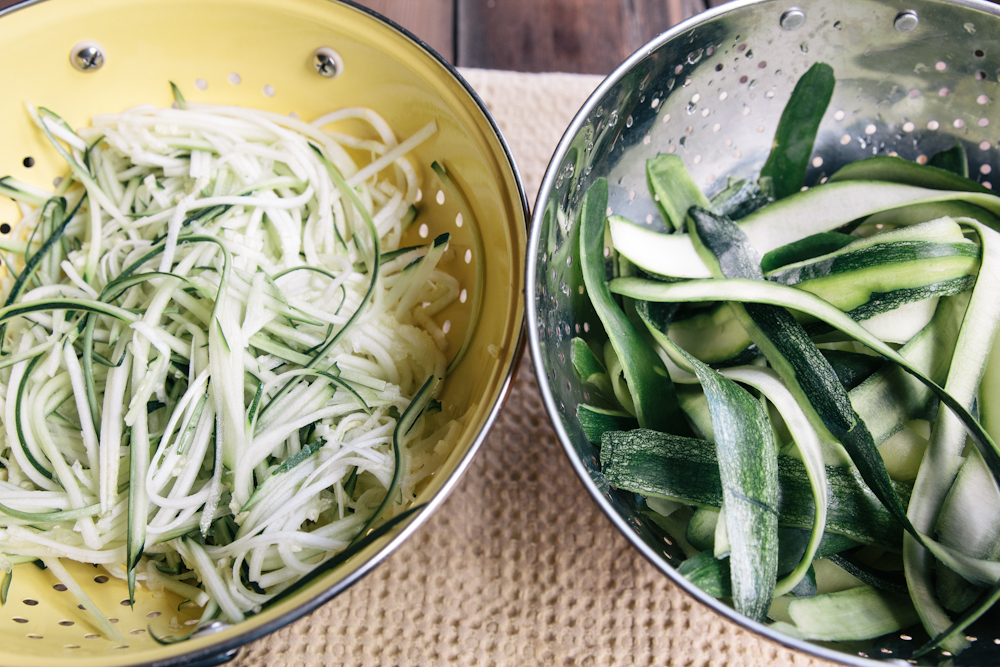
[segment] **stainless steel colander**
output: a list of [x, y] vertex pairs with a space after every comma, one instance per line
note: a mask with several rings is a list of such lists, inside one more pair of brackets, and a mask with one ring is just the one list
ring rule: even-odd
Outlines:
[[[684, 554], [642, 517], [633, 495], [610, 488], [599, 471], [597, 448], [587, 441], [575, 415], [575, 407], [586, 398], [570, 362], [570, 339], [586, 335], [598, 320], [585, 295], [579, 269], [577, 220], [582, 196], [594, 179], [606, 177], [610, 186], [609, 210], [655, 228], [661, 222], [646, 184], [645, 160], [663, 152], [681, 155], [694, 180], [711, 196], [725, 187], [728, 179], [754, 177], [769, 153], [778, 119], [798, 78], [816, 61], [831, 64], [838, 80], [828, 112], [821, 125], [807, 183], [817, 183], [846, 163], [874, 155], [892, 154], [919, 161], [961, 141], [969, 155], [971, 176], [988, 187], [1000, 185], [1000, 6], [984, 2], [851, 0], [842, 2], [765, 0], [755, 2], [737, 0], [682, 23], [635, 53], [602, 83], [575, 117], [550, 164], [535, 207], [528, 253], [527, 294], [530, 347], [544, 400], [566, 451], [591, 495], [635, 547], [695, 598], [757, 633], [815, 655], [859, 665], [906, 655], [906, 647], [921, 637], [898, 634], [872, 642], [821, 646], [792, 639], [743, 617], [688, 583], [674, 571]], [[968, 632], [974, 638], [973, 647], [954, 659], [956, 664], [1000, 664], [1000, 621], [983, 619]]]

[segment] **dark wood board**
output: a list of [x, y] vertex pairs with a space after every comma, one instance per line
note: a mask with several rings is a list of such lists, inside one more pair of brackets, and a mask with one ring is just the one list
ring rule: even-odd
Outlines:
[[602, 0], [457, 0], [457, 36], [456, 53], [457, 65], [531, 72], [557, 71], [600, 74], [608, 74], [625, 58], [652, 38], [685, 18], [705, 9], [702, 0], [626, 0], [620, 3]]
[[[359, 4], [381, 14], [409, 30], [450, 62], [460, 66], [532, 72], [555, 71], [607, 74], [630, 54], [656, 35], [682, 20], [704, 10], [704, 0], [356, 0]], [[0, 10], [14, 4], [17, 0], [0, 0]], [[722, 0], [710, 0], [714, 5]]]
[[375, 11], [403, 27], [425, 42], [433, 49], [451, 63], [455, 63], [455, 0], [361, 0], [356, 3]]

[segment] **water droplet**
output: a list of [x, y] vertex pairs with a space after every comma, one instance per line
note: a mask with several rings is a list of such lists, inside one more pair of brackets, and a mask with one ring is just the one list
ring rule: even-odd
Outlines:
[[613, 128], [617, 124], [618, 118], [618, 110], [613, 110], [610, 115], [608, 121], [608, 127]]
[[698, 63], [702, 57], [703, 53], [703, 49], [699, 49], [695, 51], [690, 53], [689, 53], [687, 58], [687, 62], [692, 65]]
[[633, 124], [633, 119], [631, 115], [626, 119], [626, 128], [631, 128]]
[[804, 42], [803, 41], [800, 45], [800, 49], [802, 53], [807, 53], [809, 52], [808, 43]]

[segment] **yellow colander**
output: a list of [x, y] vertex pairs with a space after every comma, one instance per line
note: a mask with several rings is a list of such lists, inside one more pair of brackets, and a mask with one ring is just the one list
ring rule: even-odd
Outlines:
[[[66, 167], [25, 112], [27, 103], [54, 109], [73, 126], [86, 125], [93, 114], [116, 112], [144, 102], [166, 107], [173, 102], [169, 82], [176, 83], [189, 101], [242, 105], [311, 119], [333, 109], [356, 105], [374, 108], [403, 138], [436, 119], [438, 132], [414, 152], [423, 180], [419, 225], [414, 225], [412, 244], [446, 231], [452, 234], [453, 259], [441, 266], [472, 291], [476, 267], [470, 253], [470, 225], [457, 223], [457, 197], [437, 197], [442, 185], [429, 165], [442, 162], [463, 192], [483, 238], [485, 278], [482, 312], [466, 357], [447, 379], [440, 399], [446, 412], [465, 417], [462, 438], [448, 460], [417, 497], [426, 507], [343, 564], [271, 607], [233, 627], [223, 625], [186, 641], [162, 645], [152, 638], [184, 636], [201, 611], [179, 606], [179, 597], [137, 589], [134, 607], [129, 607], [126, 583], [87, 565], [66, 565], [99, 607], [116, 622], [126, 643], [109, 642], [50, 573], [31, 564], [16, 566], [6, 603], [0, 610], [0, 667], [77, 665], [210, 665], [227, 659], [237, 647], [306, 614], [359, 579], [418, 527], [441, 502], [467, 467], [499, 409], [521, 354], [526, 203], [520, 180], [503, 139], [482, 104], [453, 68], [405, 31], [352, 4], [320, 0], [49, 0], [22, 3], [0, 13], [0, 80], [1, 174], [47, 189]], [[436, 317], [456, 351], [466, 336], [473, 299], [453, 306]], [[0, 201], [0, 232], [19, 218], [18, 208], [10, 200]]]

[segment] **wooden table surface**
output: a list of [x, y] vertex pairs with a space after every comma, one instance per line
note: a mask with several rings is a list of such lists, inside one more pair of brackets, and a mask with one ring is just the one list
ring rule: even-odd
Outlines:
[[652, 38], [679, 22], [725, 0], [357, 0], [359, 4], [371, 8], [401, 25], [426, 42], [447, 60], [456, 66], [528, 72], [567, 72], [607, 75], [628, 56]]
[[[359, 4], [378, 12], [406, 28], [428, 44], [453, 65], [526, 72], [569, 72], [607, 75], [619, 63], [653, 37], [679, 22], [723, 1], [718, 0], [354, 0]], [[21, 0], [0, 0], [1, 10]]]

